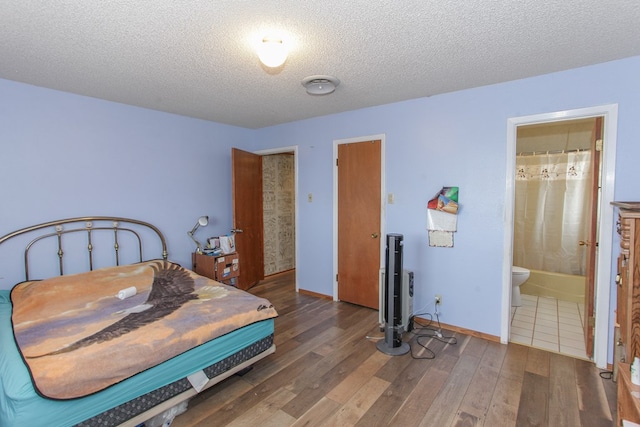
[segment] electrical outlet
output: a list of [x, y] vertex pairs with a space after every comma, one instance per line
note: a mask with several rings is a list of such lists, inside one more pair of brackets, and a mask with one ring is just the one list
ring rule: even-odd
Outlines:
[[442, 296], [440, 294], [436, 294], [435, 297], [435, 304], [438, 305], [438, 304], [442, 304]]

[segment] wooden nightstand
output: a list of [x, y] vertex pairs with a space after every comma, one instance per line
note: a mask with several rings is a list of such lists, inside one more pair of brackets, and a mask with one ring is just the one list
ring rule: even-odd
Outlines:
[[192, 253], [192, 257], [193, 271], [201, 275], [223, 283], [235, 286], [237, 279], [240, 273], [239, 266], [239, 258], [237, 253], [226, 254], [219, 256], [212, 256], [196, 253]]

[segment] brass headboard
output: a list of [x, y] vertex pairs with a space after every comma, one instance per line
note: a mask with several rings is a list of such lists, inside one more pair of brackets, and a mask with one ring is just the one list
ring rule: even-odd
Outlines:
[[26, 245], [24, 253], [25, 278], [29, 281], [29, 252], [33, 245], [41, 240], [53, 237], [57, 237], [57, 253], [59, 260], [59, 274], [64, 275], [63, 259], [64, 255], [63, 242], [63, 236], [70, 233], [83, 232], [87, 234], [87, 249], [89, 261], [89, 269], [93, 271], [93, 244], [92, 239], [94, 231], [103, 230], [113, 230], [113, 247], [116, 265], [120, 265], [120, 245], [118, 237], [120, 233], [128, 233], [136, 238], [138, 249], [139, 261], [143, 262], [142, 245], [142, 238], [138, 232], [130, 227], [134, 224], [151, 230], [159, 237], [162, 248], [162, 257], [166, 260], [168, 255], [165, 237], [159, 229], [152, 224], [142, 221], [128, 218], [101, 216], [86, 217], [70, 218], [43, 223], [18, 230], [0, 237], [0, 245], [14, 237], [45, 229], [52, 229], [52, 232], [37, 236]]

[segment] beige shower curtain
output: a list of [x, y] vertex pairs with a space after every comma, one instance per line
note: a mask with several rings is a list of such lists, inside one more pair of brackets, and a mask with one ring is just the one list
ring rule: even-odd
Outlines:
[[524, 268], [578, 275], [585, 275], [585, 263], [586, 251], [579, 244], [579, 240], [585, 240], [588, 233], [587, 214], [589, 207], [589, 197], [591, 177], [591, 154], [588, 150], [579, 152], [523, 155], [516, 156], [515, 210], [514, 227], [514, 248], [513, 263]]

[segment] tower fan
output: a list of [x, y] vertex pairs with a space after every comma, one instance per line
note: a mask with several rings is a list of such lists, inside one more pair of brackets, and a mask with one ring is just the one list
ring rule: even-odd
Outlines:
[[384, 303], [379, 309], [384, 311], [384, 340], [377, 342], [377, 349], [386, 354], [391, 355], [402, 355], [408, 353], [410, 349], [409, 345], [402, 341], [402, 329], [401, 325], [402, 307], [403, 254], [403, 235], [399, 234], [388, 234], [386, 245], [385, 276], [384, 290], [385, 294]]

